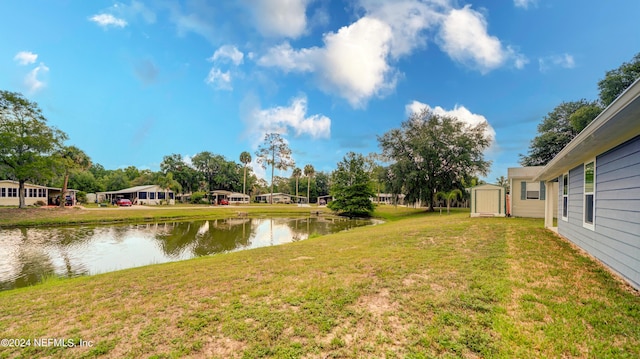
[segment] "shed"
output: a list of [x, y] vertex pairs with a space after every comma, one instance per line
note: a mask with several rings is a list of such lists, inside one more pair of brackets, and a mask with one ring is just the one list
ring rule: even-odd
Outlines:
[[505, 215], [506, 202], [505, 193], [505, 188], [501, 186], [490, 184], [483, 184], [471, 188], [471, 217], [504, 217]]

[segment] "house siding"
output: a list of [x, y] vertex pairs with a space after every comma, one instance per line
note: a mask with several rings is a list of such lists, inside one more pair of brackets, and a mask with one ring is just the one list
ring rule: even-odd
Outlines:
[[[559, 221], [559, 233], [585, 250], [625, 278], [635, 287], [640, 288], [640, 136], [596, 157], [595, 178], [595, 214], [593, 231], [583, 227], [583, 188], [584, 174], [583, 165], [576, 167], [569, 172], [569, 207], [568, 221]], [[562, 195], [559, 190], [560, 206]]]
[[523, 183], [527, 183], [527, 180], [513, 179], [513, 184], [511, 189], [512, 211], [511, 215], [517, 217], [544, 218], [545, 212], [545, 201], [542, 199], [523, 199]]

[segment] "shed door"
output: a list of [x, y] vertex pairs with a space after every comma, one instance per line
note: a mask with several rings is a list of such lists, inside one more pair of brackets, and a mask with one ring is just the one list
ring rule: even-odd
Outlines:
[[500, 200], [499, 191], [492, 189], [487, 190], [476, 190], [476, 213], [500, 213], [499, 200]]

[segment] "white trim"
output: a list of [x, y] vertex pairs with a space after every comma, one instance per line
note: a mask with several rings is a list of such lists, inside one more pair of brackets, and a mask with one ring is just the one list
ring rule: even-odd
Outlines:
[[[567, 172], [562, 175], [562, 199], [561, 203], [562, 205], [562, 209], [560, 215], [561, 219], [565, 222], [568, 222], [568, 214], [569, 196], [570, 192], [569, 179], [569, 172]], [[566, 186], [567, 192], [565, 195], [564, 190], [564, 184], [565, 178], [567, 183]], [[565, 210], [566, 209], [567, 216], [564, 216]], [[566, 199], [566, 205], [565, 202], [565, 197]]]
[[[596, 206], [596, 175], [596, 160], [594, 157], [592, 160], [586, 161], [583, 165], [583, 209], [582, 213], [583, 227], [590, 230], [595, 231], [596, 213], [595, 214]], [[586, 166], [591, 163], [593, 163], [593, 187], [592, 192], [587, 193], [586, 188]], [[593, 216], [592, 223], [586, 222], [586, 208], [587, 204], [586, 197], [590, 193], [593, 197], [593, 206], [592, 210], [593, 212]]]

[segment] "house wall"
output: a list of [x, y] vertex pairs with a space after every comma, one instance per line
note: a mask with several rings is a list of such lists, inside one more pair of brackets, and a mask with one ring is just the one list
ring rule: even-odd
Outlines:
[[[0, 182], [0, 206], [19, 206], [19, 195], [18, 191], [19, 185], [18, 183], [8, 182]], [[28, 205], [34, 205], [39, 201], [43, 201], [46, 205], [48, 201], [48, 190], [45, 188], [34, 186], [29, 184], [25, 184], [24, 188], [26, 189], [25, 204]], [[9, 197], [9, 189], [15, 189], [16, 197]], [[30, 196], [29, 188], [35, 190], [34, 196]], [[41, 192], [39, 193], [38, 189], [42, 189], [44, 192], [44, 196], [39, 196]]]
[[513, 179], [511, 187], [511, 205], [512, 210], [511, 215], [517, 217], [540, 218], [544, 218], [545, 212], [545, 201], [543, 196], [542, 199], [522, 199], [522, 182], [532, 182], [525, 179]]
[[[569, 200], [567, 221], [559, 219], [557, 224], [559, 233], [585, 250], [625, 278], [635, 287], [640, 289], [640, 136], [605, 153], [596, 157], [595, 184], [594, 231], [583, 227], [584, 206], [584, 166], [581, 165], [569, 171]], [[558, 210], [562, 211], [562, 189], [558, 193], [559, 202]]]

